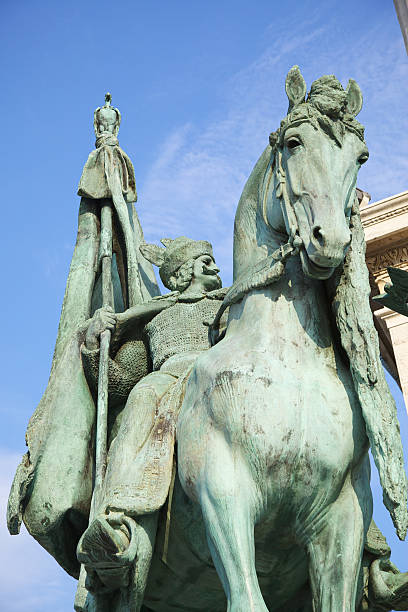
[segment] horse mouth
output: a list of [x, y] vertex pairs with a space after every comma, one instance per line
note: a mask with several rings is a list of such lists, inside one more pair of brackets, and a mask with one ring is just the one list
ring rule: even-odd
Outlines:
[[310, 277], [316, 279], [321, 280], [325, 280], [331, 277], [334, 271], [335, 267], [331, 267], [321, 266], [312, 261], [307, 254], [305, 249], [300, 250], [300, 257], [303, 269], [305, 274]]

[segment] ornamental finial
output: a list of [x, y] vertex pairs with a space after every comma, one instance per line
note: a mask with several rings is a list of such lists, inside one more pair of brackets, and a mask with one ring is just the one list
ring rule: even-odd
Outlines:
[[111, 106], [112, 95], [109, 91], [105, 95], [105, 103], [103, 107], [99, 107], [95, 110], [94, 117], [94, 127], [96, 138], [98, 138], [104, 134], [110, 134], [117, 136], [121, 120], [121, 115], [118, 109]]

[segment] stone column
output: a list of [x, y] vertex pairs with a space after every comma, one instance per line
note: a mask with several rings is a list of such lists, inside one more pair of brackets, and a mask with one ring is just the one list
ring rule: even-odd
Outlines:
[[380, 317], [386, 324], [390, 334], [399, 375], [400, 384], [404, 397], [406, 408], [408, 405], [408, 318], [387, 308], [383, 308], [375, 313], [375, 316]]

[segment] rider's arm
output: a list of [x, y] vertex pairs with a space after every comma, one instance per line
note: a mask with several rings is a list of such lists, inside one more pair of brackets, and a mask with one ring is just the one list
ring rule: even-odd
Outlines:
[[147, 349], [142, 337], [142, 332], [145, 324], [164, 309], [174, 304], [176, 296], [170, 293], [170, 297], [166, 296], [154, 299], [149, 302], [135, 306], [122, 313], [115, 314], [111, 309], [100, 309], [95, 312], [88, 326], [86, 333], [85, 343], [82, 347], [82, 361], [88, 383], [93, 392], [96, 393], [98, 383], [99, 367], [99, 341], [100, 335], [106, 328], [112, 332], [111, 347], [115, 358], [109, 357], [109, 395], [111, 401], [122, 400], [127, 397], [130, 391], [139, 380], [148, 373], [148, 358]]
[[116, 320], [116, 324], [112, 336], [112, 345], [117, 346], [128, 339], [133, 337], [135, 330], [140, 329], [163, 310], [174, 304], [177, 299], [178, 292], [174, 292], [163, 296], [159, 296], [147, 302], [133, 306], [122, 313], [115, 314]]

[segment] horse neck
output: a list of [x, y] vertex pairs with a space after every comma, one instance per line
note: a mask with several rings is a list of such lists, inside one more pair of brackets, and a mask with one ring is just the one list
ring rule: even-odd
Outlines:
[[234, 229], [234, 281], [242, 275], [248, 267], [254, 265], [268, 254], [268, 250], [262, 236], [263, 230], [258, 208], [260, 187], [263, 183], [264, 177], [270, 161], [271, 152], [271, 148], [269, 145], [261, 155], [246, 183], [239, 202], [235, 218]]
[[[334, 358], [332, 332], [330, 323], [331, 317], [323, 282], [306, 277], [303, 272], [299, 256], [289, 258], [281, 279], [263, 288], [249, 291], [242, 301], [231, 306], [230, 311], [227, 335], [231, 335], [237, 332], [259, 346], [266, 346], [269, 351], [279, 338], [284, 346], [295, 345], [307, 351], [319, 349], [332, 362]], [[251, 268], [279, 247], [287, 242], [288, 237], [277, 231], [268, 224], [263, 208], [262, 185], [270, 159], [270, 146], [264, 152], [260, 158], [244, 189], [238, 208], [235, 221], [234, 244], [234, 280], [249, 273]], [[268, 218], [281, 220], [279, 227], [284, 227], [280, 201], [274, 192], [271, 213]], [[268, 187], [274, 189], [275, 177], [272, 176]]]
[[278, 336], [283, 341], [302, 347], [306, 350], [320, 348], [327, 348], [333, 345], [332, 329], [330, 324], [331, 316], [323, 282], [305, 277], [301, 266], [299, 255], [289, 260], [281, 279], [265, 288], [250, 291], [241, 302], [230, 307], [228, 334], [233, 334], [237, 333], [242, 337], [246, 336], [259, 346], [268, 346], [270, 351]]

